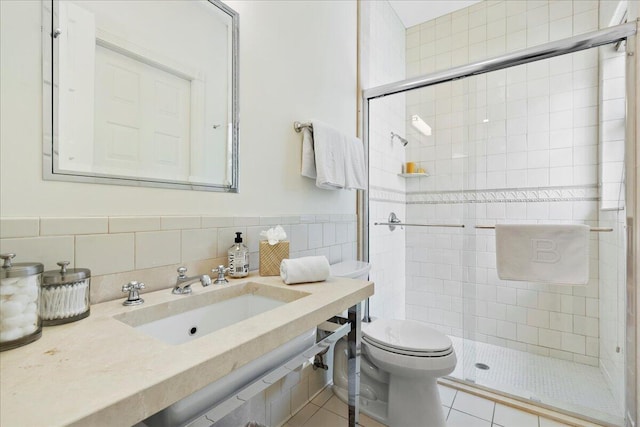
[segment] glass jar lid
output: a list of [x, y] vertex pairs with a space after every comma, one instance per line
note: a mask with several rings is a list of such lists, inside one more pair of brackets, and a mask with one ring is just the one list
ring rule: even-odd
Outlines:
[[0, 279], [20, 277], [30, 276], [42, 273], [44, 269], [43, 264], [30, 262], [18, 263], [12, 263], [12, 259], [17, 255], [13, 253], [9, 253], [5, 254], [1, 254], [0, 258], [4, 260], [2, 267], [0, 269]]
[[81, 268], [77, 268], [67, 269], [67, 266], [71, 263], [68, 261], [61, 261], [56, 264], [61, 267], [60, 270], [51, 270], [44, 272], [42, 283], [43, 286], [55, 285], [59, 285], [76, 282], [89, 278], [91, 274], [89, 269]]

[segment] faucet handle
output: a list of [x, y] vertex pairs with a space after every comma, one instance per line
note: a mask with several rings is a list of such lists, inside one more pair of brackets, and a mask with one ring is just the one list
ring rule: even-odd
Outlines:
[[178, 275], [182, 277], [186, 276], [187, 268], [183, 266], [181, 266], [177, 269]]
[[139, 289], [144, 289], [145, 287], [144, 283], [135, 281], [132, 281], [127, 284], [122, 286], [122, 292], [128, 292], [128, 297], [122, 304], [126, 306], [139, 305], [145, 302], [140, 296], [139, 293]]
[[216, 268], [211, 270], [213, 273], [217, 273], [218, 275], [217, 279], [214, 281], [214, 285], [228, 283], [228, 281], [225, 277], [225, 274], [231, 269], [227, 268], [229, 267], [225, 268], [224, 265], [220, 265]]

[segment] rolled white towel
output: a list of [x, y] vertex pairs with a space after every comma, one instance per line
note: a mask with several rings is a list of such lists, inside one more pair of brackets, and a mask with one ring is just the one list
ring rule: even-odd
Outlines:
[[325, 256], [310, 256], [293, 259], [283, 259], [280, 265], [280, 274], [285, 284], [291, 284], [324, 281], [330, 276], [330, 268], [328, 260]]

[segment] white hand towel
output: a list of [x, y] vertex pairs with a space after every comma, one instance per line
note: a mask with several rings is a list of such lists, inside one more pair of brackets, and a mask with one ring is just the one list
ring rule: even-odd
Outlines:
[[347, 189], [366, 189], [366, 172], [364, 156], [364, 148], [361, 140], [352, 136], [351, 138], [347, 138], [346, 145], [345, 170], [345, 183]]
[[310, 256], [301, 258], [289, 259], [283, 259], [280, 265], [280, 274], [285, 284], [291, 284], [324, 281], [329, 277], [330, 271], [330, 267], [326, 256]]
[[523, 225], [511, 224], [497, 224], [496, 229], [496, 262], [499, 279], [508, 280], [539, 282], [551, 284], [574, 285], [587, 285], [589, 278], [589, 233], [590, 227], [582, 224], [554, 224], [550, 225], [542, 224]]
[[345, 157], [346, 149], [345, 142], [346, 136], [335, 129], [319, 121], [313, 120], [313, 136], [317, 177], [316, 178], [316, 186], [325, 189], [340, 189], [345, 187]]
[[317, 177], [315, 159], [315, 154], [313, 136], [311, 131], [307, 126], [301, 129], [303, 134], [302, 149], [302, 166], [301, 175], [307, 177], [314, 179]]

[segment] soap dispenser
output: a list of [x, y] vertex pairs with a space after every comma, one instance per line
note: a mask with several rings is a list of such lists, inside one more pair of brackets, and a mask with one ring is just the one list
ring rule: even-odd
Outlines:
[[248, 276], [249, 270], [249, 254], [247, 246], [243, 244], [242, 233], [237, 231], [234, 245], [229, 248], [228, 253], [228, 258], [229, 276], [235, 278], [240, 278]]

